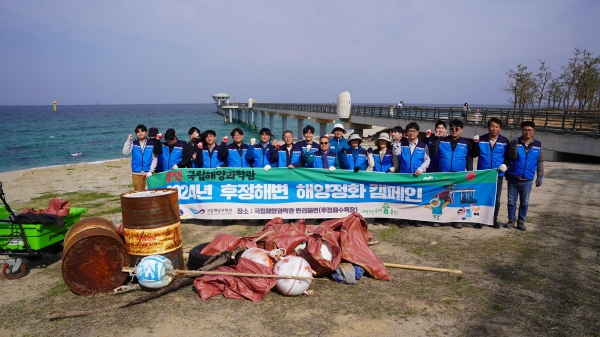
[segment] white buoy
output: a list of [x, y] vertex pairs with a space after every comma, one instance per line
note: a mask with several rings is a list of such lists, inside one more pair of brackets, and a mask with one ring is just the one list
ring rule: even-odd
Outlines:
[[168, 271], [173, 269], [172, 262], [166, 257], [159, 255], [151, 255], [142, 259], [136, 267], [136, 271], [135, 273], [140, 285], [147, 288], [157, 289], [168, 285], [173, 279], [173, 275], [169, 274]]
[[274, 265], [273, 260], [269, 256], [269, 251], [259, 248], [250, 248], [245, 250], [241, 257], [243, 257], [273, 269]]
[[[309, 264], [305, 259], [295, 256], [286, 256], [275, 264], [274, 271], [276, 275], [295, 276], [312, 277], [314, 273]], [[303, 294], [309, 287], [311, 283], [311, 280], [280, 279], [278, 280], [275, 286], [277, 291], [286, 296], [297, 296]]]
[[349, 92], [348, 91], [344, 91], [338, 96], [337, 105], [337, 113], [339, 118], [342, 119], [349, 119], [350, 117], [351, 103], [351, 97]]

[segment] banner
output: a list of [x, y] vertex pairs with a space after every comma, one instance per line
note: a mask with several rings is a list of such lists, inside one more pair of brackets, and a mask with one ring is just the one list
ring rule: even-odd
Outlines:
[[497, 170], [489, 170], [449, 173], [424, 173], [417, 177], [411, 174], [405, 174], [339, 170], [331, 172], [325, 169], [294, 168], [273, 168], [268, 171], [262, 169], [221, 168], [217, 169], [178, 169], [156, 174], [148, 178], [148, 188], [176, 188], [179, 192], [179, 205], [181, 218], [210, 219], [269, 219], [280, 217], [285, 219], [314, 218], [340, 218], [357, 211], [367, 218], [383, 218], [408, 219], [434, 222], [466, 222], [492, 224], [496, 192]]

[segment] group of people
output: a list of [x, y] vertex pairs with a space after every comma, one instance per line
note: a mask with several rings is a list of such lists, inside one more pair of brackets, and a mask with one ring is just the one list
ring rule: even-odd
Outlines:
[[[145, 190], [145, 179], [155, 173], [180, 168], [217, 168], [221, 167], [262, 168], [267, 171], [273, 167], [300, 168], [320, 168], [332, 171], [339, 169], [358, 171], [372, 170], [378, 172], [411, 174], [418, 176], [425, 172], [457, 172], [473, 170], [473, 158], [478, 158], [476, 170], [497, 169], [498, 175], [493, 227], [500, 228], [498, 218], [503, 180], [508, 180], [508, 206], [509, 220], [504, 227], [523, 230], [528, 208], [528, 200], [534, 178], [536, 186], [541, 186], [543, 174], [543, 153], [540, 142], [534, 139], [535, 125], [533, 121], [526, 121], [521, 124], [522, 136], [510, 141], [500, 134], [502, 122], [495, 117], [488, 120], [488, 134], [474, 137], [473, 142], [461, 137], [464, 124], [461, 119], [452, 119], [448, 125], [442, 120], [436, 121], [434, 133], [428, 130], [424, 140], [419, 139], [420, 126], [415, 122], [408, 123], [405, 129], [399, 126], [394, 127], [391, 133], [381, 132], [377, 140], [375, 149], [361, 147], [362, 138], [354, 133], [345, 139], [346, 130], [342, 124], [335, 124], [331, 135], [320, 136], [318, 143], [314, 141], [315, 129], [309, 125], [303, 129], [303, 138], [295, 143], [293, 132], [288, 130], [283, 132], [281, 145], [278, 140], [271, 140], [271, 130], [263, 127], [259, 132], [259, 140], [252, 138], [249, 144], [244, 143], [244, 132], [239, 128], [233, 129], [230, 134], [233, 142], [228, 144], [229, 136], [224, 137], [218, 146], [216, 132], [212, 130], [201, 131], [196, 127], [190, 127], [188, 143], [178, 139], [174, 129], [168, 129], [165, 133], [163, 143], [157, 128], [151, 127], [149, 132], [142, 123], [135, 128], [136, 138], [130, 134], [123, 147], [123, 155], [132, 155], [132, 178], [135, 191]], [[418, 227], [422, 226], [421, 221], [399, 220], [398, 227], [405, 227], [410, 224]], [[375, 219], [374, 224], [390, 225], [392, 219]], [[451, 224], [455, 228], [463, 228], [459, 221]], [[516, 204], [519, 198], [518, 218], [516, 214]], [[483, 224], [474, 224], [475, 228], [481, 229]], [[439, 227], [440, 223], [432, 222], [433, 227]]]

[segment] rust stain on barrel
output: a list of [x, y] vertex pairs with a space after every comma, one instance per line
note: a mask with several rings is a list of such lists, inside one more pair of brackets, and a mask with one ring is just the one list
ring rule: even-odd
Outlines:
[[121, 194], [121, 200], [125, 245], [130, 257], [132, 267], [144, 257], [151, 255], [161, 255], [170, 259], [176, 269], [184, 269], [178, 198], [178, 193], [176, 189], [157, 189], [138, 192], [130, 192]]
[[61, 268], [63, 279], [69, 288], [77, 294], [87, 296], [99, 293], [105, 293], [110, 292], [123, 284], [126, 280], [128, 275], [122, 272], [122, 268], [130, 265], [130, 260], [121, 238], [111, 224], [110, 227], [102, 226], [95, 226], [96, 221], [88, 221], [77, 227], [77, 232], [71, 235], [65, 243]]

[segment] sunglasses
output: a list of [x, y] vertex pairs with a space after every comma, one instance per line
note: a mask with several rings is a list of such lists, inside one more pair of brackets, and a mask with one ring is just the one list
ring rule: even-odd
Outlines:
[[325, 145], [329, 144], [329, 142], [320, 142], [321, 145]]
[[450, 127], [450, 130], [457, 131], [461, 129], [460, 127]]

